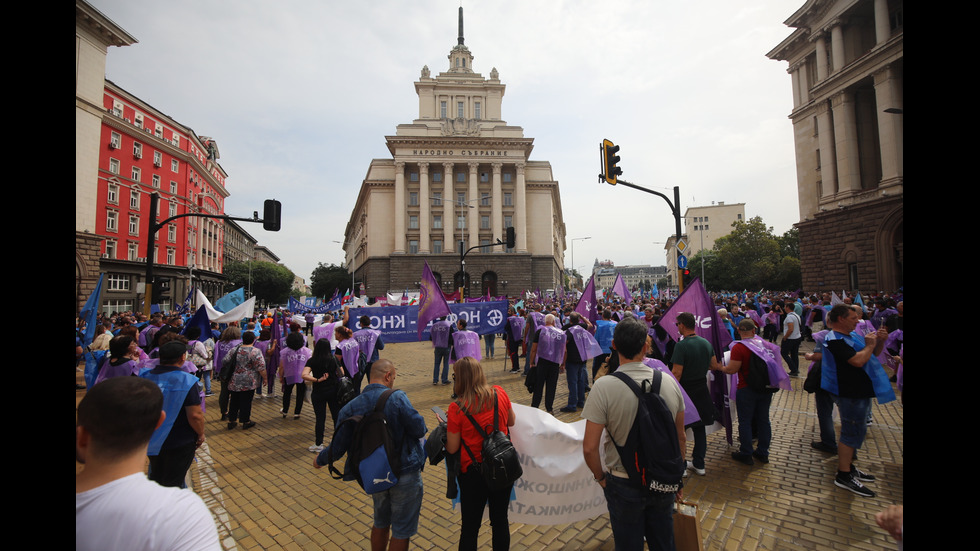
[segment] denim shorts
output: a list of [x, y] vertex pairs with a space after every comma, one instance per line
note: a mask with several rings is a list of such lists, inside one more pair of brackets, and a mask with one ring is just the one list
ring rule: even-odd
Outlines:
[[392, 537], [398, 539], [408, 539], [417, 533], [418, 524], [423, 494], [422, 480], [420, 471], [399, 474], [398, 483], [388, 490], [372, 495], [374, 503], [374, 527], [382, 529], [392, 527]]
[[840, 442], [855, 449], [859, 449], [864, 442], [867, 430], [867, 417], [871, 407], [871, 398], [847, 398], [834, 395], [833, 398], [838, 407], [841, 420], [841, 429]]

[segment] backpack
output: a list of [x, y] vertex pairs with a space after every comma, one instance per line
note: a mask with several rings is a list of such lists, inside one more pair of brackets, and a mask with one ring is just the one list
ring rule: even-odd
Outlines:
[[334, 434], [338, 434], [343, 424], [350, 423], [354, 424], [351, 444], [348, 450], [344, 474], [337, 470], [333, 465], [335, 458], [332, 453], [335, 445], [331, 444], [327, 458], [331, 475], [335, 480], [356, 480], [366, 493], [373, 494], [387, 490], [397, 484], [401, 466], [401, 449], [396, 447], [391, 430], [384, 413], [384, 408], [388, 399], [396, 390], [388, 389], [381, 394], [373, 410], [365, 415], [357, 415], [350, 417], [337, 426]]
[[492, 491], [501, 490], [507, 488], [523, 475], [519, 457], [511, 441], [509, 434], [502, 433], [499, 429], [499, 413], [497, 396], [495, 388], [493, 392], [494, 410], [494, 419], [492, 431], [485, 431], [470, 414], [466, 413], [467, 417], [484, 440], [482, 446], [482, 463], [477, 462], [474, 455], [466, 443], [462, 442], [463, 447], [469, 455], [473, 465], [478, 466], [488, 488]]
[[748, 373], [745, 381], [748, 387], [758, 392], [767, 392], [774, 393], [780, 389], [771, 385], [770, 380], [768, 366], [765, 361], [753, 352], [749, 361]]
[[675, 420], [659, 392], [663, 375], [659, 370], [653, 370], [653, 378], [651, 384], [644, 381], [642, 389], [632, 378], [622, 372], [615, 372], [611, 374], [624, 382], [638, 398], [638, 406], [636, 415], [626, 441], [621, 445], [613, 440], [630, 480], [652, 493], [673, 493], [679, 490], [686, 465], [679, 446]]

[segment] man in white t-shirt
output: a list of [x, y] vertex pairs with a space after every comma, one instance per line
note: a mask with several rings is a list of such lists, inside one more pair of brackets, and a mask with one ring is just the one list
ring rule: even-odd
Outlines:
[[101, 382], [90, 389], [77, 408], [76, 457], [85, 469], [76, 476], [76, 550], [100, 550], [111, 549], [175, 551], [221, 550], [216, 528], [209, 510], [199, 496], [190, 490], [164, 487], [147, 479], [143, 471], [150, 437], [164, 419], [162, 391], [153, 381], [137, 377], [117, 377]]
[[799, 377], [799, 351], [802, 340], [801, 328], [802, 324], [801, 318], [795, 310], [795, 303], [791, 298], [784, 303], [783, 310], [785, 314], [783, 321], [783, 336], [781, 344], [781, 356], [786, 361], [790, 376]]

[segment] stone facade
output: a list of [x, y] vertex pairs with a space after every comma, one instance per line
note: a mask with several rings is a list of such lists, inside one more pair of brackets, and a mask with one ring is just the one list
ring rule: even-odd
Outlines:
[[[346, 262], [371, 298], [418, 288], [424, 259], [439, 276], [443, 290], [448, 293], [466, 282], [465, 296], [517, 294], [526, 289], [553, 289], [560, 282], [566, 241], [558, 183], [553, 176], [550, 163], [528, 159], [534, 143], [519, 127], [509, 125], [501, 119], [501, 104], [505, 89], [494, 67], [487, 79], [473, 70], [473, 55], [464, 44], [461, 11], [458, 44], [449, 52], [450, 69], [433, 77], [426, 65], [414, 87], [419, 97], [419, 116], [412, 123], [398, 125], [394, 136], [385, 137], [393, 158], [372, 160], [345, 231]], [[507, 227], [514, 227], [517, 239], [513, 250], [498, 244], [505, 240]], [[460, 269], [460, 251], [467, 251], [465, 277]]]
[[[903, 239], [904, 136], [903, 115], [904, 57], [904, 2], [900, 0], [810, 0], [784, 23], [796, 30], [767, 55], [774, 60], [788, 61], [792, 84], [793, 110], [790, 115], [794, 128], [800, 220], [800, 246], [804, 288], [810, 291], [859, 290], [893, 291], [903, 285]], [[848, 228], [861, 234], [849, 235], [841, 228]]]

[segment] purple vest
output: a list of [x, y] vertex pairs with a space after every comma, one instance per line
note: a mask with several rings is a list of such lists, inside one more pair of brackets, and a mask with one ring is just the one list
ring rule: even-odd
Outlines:
[[372, 358], [377, 340], [380, 335], [380, 332], [372, 329], [361, 329], [353, 334], [354, 339], [359, 343], [360, 349], [365, 355], [368, 361]]
[[571, 326], [568, 330], [571, 335], [576, 346], [580, 357], [585, 360], [596, 357], [602, 353], [602, 349], [594, 337], [586, 330], [580, 326]]
[[733, 341], [729, 346], [730, 349], [738, 343], [745, 345], [751, 352], [763, 360], [767, 365], [770, 383], [770, 386], [780, 388], [786, 390], [792, 390], [791, 382], [788, 375], [783, 368], [780, 352], [780, 347], [757, 336], [751, 339], [745, 339], [738, 341]]
[[[682, 394], [685, 405], [684, 418], [684, 425], [687, 426], [697, 422], [701, 419], [698, 411], [684, 388], [679, 383], [678, 386]], [[662, 361], [651, 358], [645, 358], [641, 361], [646, 366], [660, 371], [666, 375], [668, 375], [677, 380], [670, 369], [669, 370]]]
[[302, 382], [302, 375], [303, 369], [312, 354], [311, 350], [305, 346], [296, 351], [287, 347], [280, 351], [280, 366], [282, 370], [282, 375], [285, 380], [286, 384], [296, 384]]
[[330, 322], [332, 323], [323, 324], [319, 326], [314, 327], [313, 330], [314, 343], [324, 338], [331, 340], [333, 335], [336, 324], [336, 322]]
[[480, 361], [482, 358], [481, 353], [480, 338], [478, 334], [472, 331], [464, 330], [454, 332], [452, 336], [454, 347], [452, 356], [455, 361], [464, 357], [470, 357]]
[[444, 320], [433, 323], [430, 333], [433, 348], [448, 348], [449, 344], [449, 337], [451, 330], [449, 322]]
[[526, 322], [524, 318], [515, 315], [508, 318], [511, 334], [513, 340], [519, 342], [521, 338]]
[[358, 362], [358, 355], [360, 352], [359, 344], [356, 339], [350, 338], [339, 343], [337, 349], [341, 351], [343, 361], [348, 373], [352, 376], [358, 373], [359, 369]]
[[127, 361], [117, 366], [112, 366], [109, 362], [108, 355], [100, 370], [95, 382], [96, 385], [106, 379], [121, 376], [125, 376], [138, 375], [139, 369], [136, 362], [132, 360]]
[[564, 332], [552, 326], [543, 326], [538, 334], [537, 351], [537, 355], [541, 358], [560, 364], [564, 357], [565, 352], [566, 336]]
[[216, 372], [220, 372], [223, 359], [228, 352], [236, 346], [242, 344], [242, 340], [240, 339], [229, 341], [218, 341], [215, 345], [213, 357], [213, 367]]

